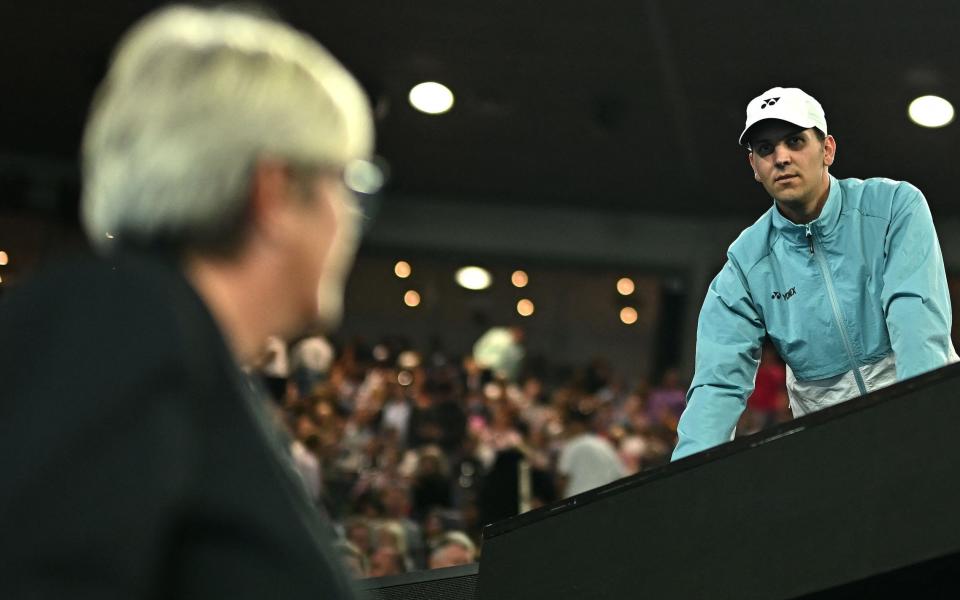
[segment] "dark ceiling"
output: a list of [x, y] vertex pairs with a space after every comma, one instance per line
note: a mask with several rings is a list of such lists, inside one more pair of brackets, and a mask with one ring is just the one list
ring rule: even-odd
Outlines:
[[[838, 146], [837, 176], [907, 178], [925, 191], [935, 214], [960, 214], [951, 168], [960, 146], [959, 124], [929, 131], [908, 123], [905, 106], [915, 96], [933, 92], [960, 103], [960, 4], [946, 0], [919, 2], [787, 2], [749, 0], [704, 2], [653, 0], [576, 2], [389, 0], [316, 1], [289, 0], [270, 4], [282, 17], [313, 34], [357, 74], [381, 109], [378, 151], [392, 165], [391, 196], [424, 195], [478, 203], [525, 203], [686, 214], [759, 213], [769, 202], [750, 176], [744, 154], [736, 145], [747, 100], [774, 85], [800, 86], [821, 100]], [[119, 34], [158, 2], [106, 0], [97, 2], [6, 2], [0, 10], [0, 52], [5, 89], [0, 117], [0, 153], [73, 160], [90, 96]], [[458, 100], [449, 114], [433, 117], [415, 112], [405, 101], [410, 86], [424, 80], [439, 80], [452, 88]]]

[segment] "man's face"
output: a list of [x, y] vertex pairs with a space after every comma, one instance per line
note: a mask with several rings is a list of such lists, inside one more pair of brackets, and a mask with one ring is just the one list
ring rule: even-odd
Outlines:
[[291, 284], [297, 297], [303, 325], [310, 326], [318, 323], [322, 329], [327, 330], [339, 324], [342, 313], [344, 288], [355, 254], [359, 239], [359, 213], [355, 200], [339, 179], [331, 175], [320, 175], [304, 188], [307, 196], [301, 204], [294, 260], [297, 265], [296, 272]]
[[836, 145], [831, 135], [821, 142], [813, 129], [804, 129], [789, 123], [777, 120], [767, 120], [757, 124], [751, 132], [749, 161], [754, 171], [755, 179], [762, 184], [766, 191], [786, 209], [805, 214], [817, 204], [828, 188], [829, 181], [827, 168], [834, 160]]

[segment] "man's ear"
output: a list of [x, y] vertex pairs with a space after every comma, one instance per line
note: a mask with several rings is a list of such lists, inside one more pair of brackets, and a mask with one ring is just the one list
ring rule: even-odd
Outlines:
[[757, 182], [761, 181], [756, 167], [754, 163], [754, 156], [752, 152], [748, 152], [747, 157], [754, 174], [754, 178]]
[[283, 162], [271, 159], [258, 159], [252, 171], [249, 193], [250, 211], [250, 227], [256, 234], [272, 238], [279, 233], [276, 228], [282, 225], [282, 220], [289, 197], [290, 176], [287, 167]]
[[824, 148], [824, 165], [829, 167], [834, 163], [836, 154], [836, 139], [831, 135], [827, 135], [823, 142]]

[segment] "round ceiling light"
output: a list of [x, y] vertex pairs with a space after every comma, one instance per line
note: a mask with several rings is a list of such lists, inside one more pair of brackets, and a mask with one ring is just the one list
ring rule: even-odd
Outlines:
[[417, 291], [413, 290], [408, 290], [404, 296], [404, 303], [409, 307], [413, 308], [419, 306], [421, 301], [421, 296]]
[[394, 267], [394, 271], [395, 275], [399, 278], [406, 278], [410, 276], [412, 271], [411, 265], [407, 262], [401, 260], [396, 263]]
[[475, 266], [468, 266], [460, 269], [456, 272], [455, 277], [456, 282], [462, 287], [472, 290], [482, 290], [490, 287], [492, 280], [491, 274], [485, 269]]
[[511, 277], [511, 281], [514, 286], [518, 288], [522, 288], [526, 286], [529, 282], [529, 278], [526, 272], [522, 270], [517, 270], [512, 273]]
[[927, 95], [916, 98], [909, 104], [908, 111], [909, 118], [916, 124], [924, 127], [933, 128], [943, 127], [953, 121], [955, 114], [954, 108], [951, 103], [942, 97], [931, 95]]
[[533, 302], [529, 299], [524, 298], [518, 301], [517, 306], [517, 311], [520, 315], [524, 317], [528, 317], [534, 314], [535, 310], [535, 306]]
[[423, 82], [413, 87], [410, 91], [408, 97], [409, 101], [413, 107], [422, 112], [429, 114], [441, 114], [450, 110], [454, 103], [454, 96], [451, 90], [442, 84], [437, 82]]

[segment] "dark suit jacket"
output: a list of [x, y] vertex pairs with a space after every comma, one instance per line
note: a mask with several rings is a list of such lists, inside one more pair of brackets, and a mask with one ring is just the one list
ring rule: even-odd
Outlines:
[[143, 255], [122, 254], [110, 260], [85, 259], [50, 270], [5, 296], [0, 304], [0, 598], [112, 599], [159, 598], [352, 598], [352, 587], [329, 543], [332, 531], [313, 509], [271, 429], [262, 399], [254, 394], [232, 358], [209, 311], [174, 264]]

